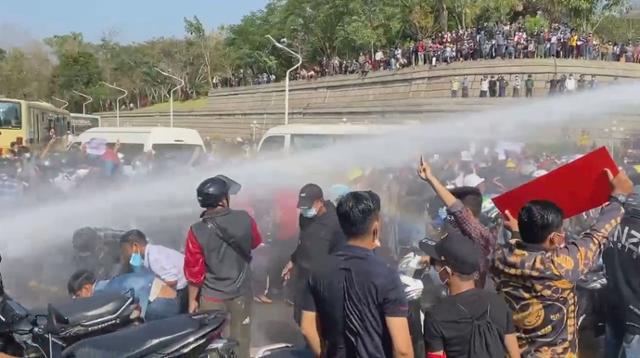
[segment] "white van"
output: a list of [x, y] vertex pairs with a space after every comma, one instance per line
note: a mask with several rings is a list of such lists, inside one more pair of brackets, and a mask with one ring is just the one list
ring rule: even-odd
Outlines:
[[357, 124], [346, 123], [342, 124], [293, 124], [274, 127], [268, 130], [262, 138], [258, 148], [258, 154], [279, 153], [290, 153], [295, 154], [304, 151], [317, 149], [357, 137], [381, 135], [400, 128], [398, 125], [387, 125]]
[[197, 130], [182, 128], [156, 127], [98, 127], [89, 129], [82, 133], [75, 139], [73, 144], [78, 145], [86, 144], [93, 138], [105, 140], [109, 144], [120, 142], [120, 152], [130, 159], [152, 151], [158, 155], [162, 155], [167, 152], [178, 153], [182, 153], [186, 155], [192, 154], [198, 151], [204, 154], [205, 148], [203, 140]]

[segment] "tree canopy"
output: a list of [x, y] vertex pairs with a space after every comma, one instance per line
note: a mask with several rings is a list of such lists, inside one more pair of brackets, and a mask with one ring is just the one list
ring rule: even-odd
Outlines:
[[266, 35], [282, 41], [301, 55], [306, 66], [313, 65], [331, 57], [356, 58], [360, 52], [373, 52], [378, 48], [389, 48], [448, 30], [472, 28], [481, 24], [522, 20], [526, 28], [530, 30], [546, 26], [554, 22], [566, 22], [580, 31], [593, 32], [605, 40], [626, 41], [640, 35], [639, 21], [623, 17], [629, 9], [629, 0], [324, 0], [272, 0], [263, 9], [247, 14], [239, 23], [211, 30], [196, 16], [184, 19], [184, 38], [156, 38], [140, 43], [121, 44], [108, 35], [95, 43], [86, 41], [82, 33], [73, 32], [44, 39], [41, 47], [0, 49], [0, 95], [35, 100], [56, 96], [71, 101], [70, 109], [79, 111], [83, 100], [74, 90], [94, 96], [93, 111], [113, 109], [111, 101], [117, 95], [100, 81], [114, 83], [130, 92], [126, 101], [138, 106], [167, 100], [169, 92], [176, 85], [176, 81], [161, 74], [158, 69], [169, 72], [185, 81], [185, 87], [176, 95], [180, 99], [188, 99], [204, 95], [221, 79], [241, 72], [249, 77], [262, 73], [275, 74], [279, 79], [294, 62], [293, 58], [273, 45]]

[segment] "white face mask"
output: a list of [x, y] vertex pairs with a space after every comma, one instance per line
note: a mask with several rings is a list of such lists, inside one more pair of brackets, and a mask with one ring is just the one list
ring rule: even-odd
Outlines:
[[309, 208], [301, 209], [300, 212], [303, 217], [311, 219], [312, 218], [316, 217], [318, 213], [317, 209], [313, 207]]

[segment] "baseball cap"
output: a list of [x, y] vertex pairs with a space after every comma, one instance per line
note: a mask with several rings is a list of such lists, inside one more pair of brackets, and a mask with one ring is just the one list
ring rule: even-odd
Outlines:
[[436, 240], [429, 238], [423, 239], [420, 243], [420, 247], [426, 254], [443, 262], [455, 272], [464, 275], [470, 275], [480, 270], [481, 251], [480, 247], [471, 240], [465, 237], [458, 230], [451, 230], [448, 234], [440, 240]]
[[318, 185], [310, 183], [302, 187], [299, 194], [297, 208], [302, 209], [306, 209], [312, 207], [314, 202], [318, 200], [323, 199], [323, 191]]
[[480, 177], [475, 172], [464, 177], [463, 181], [463, 185], [466, 186], [472, 187], [476, 187], [481, 184], [485, 182], [485, 179]]

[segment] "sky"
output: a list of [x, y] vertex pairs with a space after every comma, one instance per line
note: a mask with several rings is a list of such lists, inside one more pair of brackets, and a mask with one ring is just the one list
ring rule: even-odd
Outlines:
[[182, 37], [184, 33], [184, 17], [198, 16], [207, 29], [214, 29], [220, 25], [238, 23], [244, 15], [252, 11], [262, 9], [269, 1], [267, 0], [97, 0], [0, 0], [0, 46], [20, 46], [30, 41], [42, 39], [57, 34], [64, 34], [72, 31], [82, 32], [88, 41], [97, 41], [106, 33], [116, 34], [115, 39], [124, 43], [144, 41], [155, 37], [168, 36]]

